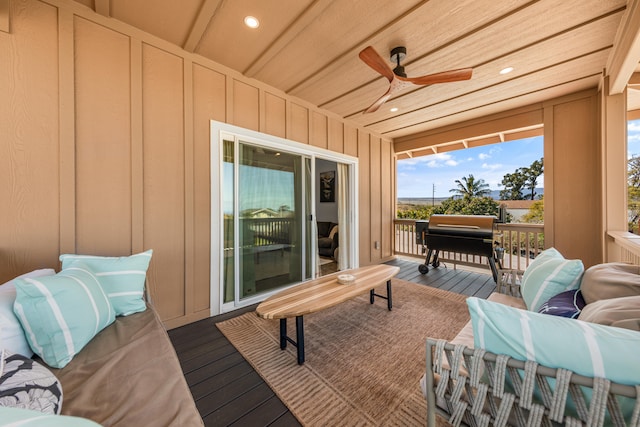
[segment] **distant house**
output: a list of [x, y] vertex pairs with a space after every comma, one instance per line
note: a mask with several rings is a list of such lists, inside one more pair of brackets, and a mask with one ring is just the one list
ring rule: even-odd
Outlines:
[[499, 200], [498, 203], [505, 206], [508, 213], [513, 216], [512, 222], [521, 222], [522, 217], [527, 214], [531, 206], [536, 200]]
[[273, 210], [268, 208], [262, 208], [248, 213], [247, 217], [252, 218], [276, 218], [281, 216], [279, 212]]

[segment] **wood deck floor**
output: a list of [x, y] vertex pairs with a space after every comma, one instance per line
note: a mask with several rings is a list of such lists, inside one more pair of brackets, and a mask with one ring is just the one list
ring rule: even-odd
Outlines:
[[[301, 426], [297, 420], [259, 375], [220, 332], [215, 323], [234, 317], [248, 311], [252, 311], [256, 307], [248, 307], [235, 312], [207, 319], [169, 331], [169, 335], [178, 355], [184, 374], [206, 426], [275, 426]], [[441, 266], [423, 275], [418, 272], [419, 260], [396, 259], [387, 263], [401, 268], [397, 278], [471, 296], [486, 298], [496, 288], [488, 270], [484, 274], [462, 269], [454, 269]]]

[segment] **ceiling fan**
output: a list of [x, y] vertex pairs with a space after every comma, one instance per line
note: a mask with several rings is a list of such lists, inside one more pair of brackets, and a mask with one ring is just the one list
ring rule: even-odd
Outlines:
[[385, 103], [392, 95], [411, 84], [418, 85], [427, 85], [439, 83], [451, 82], [470, 79], [472, 75], [472, 69], [468, 68], [446, 71], [418, 77], [407, 77], [403, 67], [399, 64], [406, 56], [406, 48], [401, 46], [391, 50], [390, 55], [391, 61], [397, 63], [396, 67], [392, 70], [385, 60], [377, 53], [373, 47], [368, 46], [359, 53], [359, 58], [370, 67], [389, 80], [390, 84], [389, 89], [369, 107], [363, 113], [369, 113], [377, 111], [381, 105]]

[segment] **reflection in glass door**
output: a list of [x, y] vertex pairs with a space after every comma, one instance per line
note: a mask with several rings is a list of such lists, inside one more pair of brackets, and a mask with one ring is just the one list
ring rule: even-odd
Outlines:
[[280, 151], [240, 141], [224, 141], [223, 188], [224, 218], [224, 302], [240, 301], [311, 277], [311, 255], [307, 242], [309, 205], [307, 196], [311, 191], [311, 184], [308, 157]]

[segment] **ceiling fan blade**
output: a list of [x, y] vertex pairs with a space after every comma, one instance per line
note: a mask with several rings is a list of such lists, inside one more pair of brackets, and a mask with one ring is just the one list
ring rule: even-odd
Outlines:
[[362, 113], [371, 113], [377, 111], [391, 96], [392, 94], [391, 87], [386, 93], [379, 98], [370, 106]]
[[377, 72], [385, 77], [391, 82], [395, 75], [392, 70], [384, 59], [370, 46], [368, 46], [359, 53], [360, 59]]
[[409, 78], [397, 77], [398, 79], [420, 85], [425, 85], [439, 83], [452, 82], [471, 79], [472, 73], [472, 68], [464, 68], [466, 69], [451, 70], [418, 77]]

